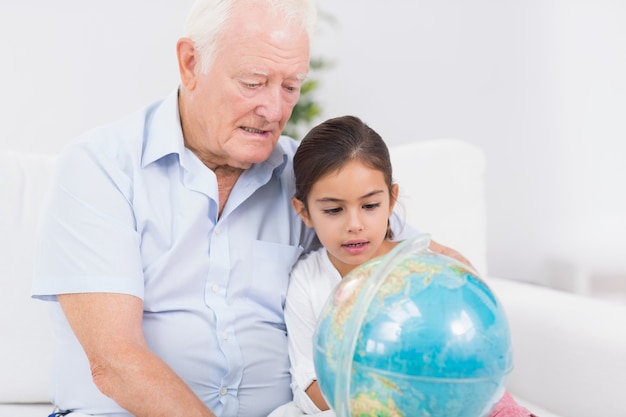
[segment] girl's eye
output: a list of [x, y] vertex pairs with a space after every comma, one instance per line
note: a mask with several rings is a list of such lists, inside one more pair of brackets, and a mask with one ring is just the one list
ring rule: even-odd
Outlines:
[[342, 209], [338, 207], [334, 208], [332, 208], [324, 209], [323, 212], [325, 214], [331, 215], [338, 214]]
[[366, 204], [362, 207], [365, 209], [368, 210], [373, 210], [381, 206], [381, 203], [369, 203], [371, 204]]

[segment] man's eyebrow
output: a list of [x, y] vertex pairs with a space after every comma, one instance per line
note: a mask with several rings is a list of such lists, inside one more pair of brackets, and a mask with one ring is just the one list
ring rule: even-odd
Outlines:
[[252, 69], [251, 72], [251, 74], [255, 75], [259, 75], [262, 76], [267, 77], [270, 75], [268, 71], [265, 71], [256, 69]]
[[[268, 77], [270, 76], [270, 73], [267, 71], [256, 69], [251, 69], [251, 74], [259, 76]], [[308, 73], [304, 72], [305, 73], [297, 73], [293, 78], [299, 81], [303, 81], [307, 79]]]

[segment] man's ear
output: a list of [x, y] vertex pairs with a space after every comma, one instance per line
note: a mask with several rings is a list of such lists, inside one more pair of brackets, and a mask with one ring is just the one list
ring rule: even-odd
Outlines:
[[311, 228], [313, 227], [307, 210], [303, 202], [295, 197], [293, 197], [291, 201], [294, 209], [300, 217], [307, 227]]
[[177, 55], [181, 82], [187, 90], [194, 90], [197, 81], [196, 78], [199, 72], [200, 61], [198, 55], [194, 42], [189, 38], [180, 38], [177, 43]]

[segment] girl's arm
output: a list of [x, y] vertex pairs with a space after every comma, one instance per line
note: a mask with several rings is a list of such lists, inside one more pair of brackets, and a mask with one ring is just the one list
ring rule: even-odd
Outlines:
[[306, 393], [313, 402], [321, 411], [325, 411], [330, 409], [324, 398], [319, 387], [317, 380], [314, 380], [305, 391]]
[[301, 264], [292, 271], [285, 307], [285, 320], [287, 328], [289, 356], [291, 363], [292, 388], [295, 406], [307, 414], [314, 414], [328, 409], [317, 384], [313, 360], [313, 336], [317, 322], [319, 305], [327, 298], [329, 290], [325, 289], [326, 285], [320, 284], [319, 280], [312, 280], [312, 276], [319, 275]]

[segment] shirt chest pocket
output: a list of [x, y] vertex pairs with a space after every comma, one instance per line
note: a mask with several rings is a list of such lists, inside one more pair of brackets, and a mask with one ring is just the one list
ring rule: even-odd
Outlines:
[[282, 313], [284, 306], [288, 285], [290, 272], [293, 265], [303, 251], [302, 247], [262, 241], [255, 241], [253, 245], [253, 259], [249, 276], [248, 283], [250, 291], [249, 298], [259, 303], [265, 308], [279, 315], [282, 322]]

